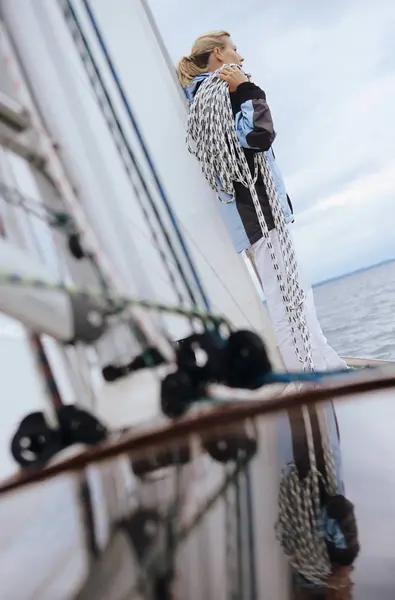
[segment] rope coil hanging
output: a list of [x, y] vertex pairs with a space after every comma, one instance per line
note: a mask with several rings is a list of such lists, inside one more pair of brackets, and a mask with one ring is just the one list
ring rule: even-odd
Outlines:
[[[295, 349], [299, 360], [307, 370], [313, 368], [310, 337], [304, 314], [304, 306], [305, 294], [299, 283], [296, 258], [292, 242], [278, 198], [277, 192], [265, 154], [261, 152], [256, 153], [254, 159], [255, 173], [252, 175], [235, 130], [231, 102], [227, 84], [216, 76], [217, 71], [202, 83], [191, 106], [187, 126], [187, 138], [188, 150], [195, 155], [209, 184], [218, 193], [224, 191], [234, 199], [234, 183], [238, 182], [248, 188], [252, 198], [262, 232], [267, 244], [291, 328]], [[255, 185], [259, 173], [262, 175], [280, 242], [286, 273], [285, 282], [282, 275], [260, 204]], [[299, 330], [302, 340], [302, 349], [298, 343], [295, 327]]]
[[[249, 189], [263, 235], [270, 253], [274, 271], [291, 328], [296, 355], [306, 370], [314, 370], [310, 334], [306, 321], [304, 308], [305, 294], [299, 282], [297, 262], [291, 237], [288, 231], [269, 164], [264, 152], [257, 152], [254, 157], [254, 173], [252, 174], [235, 130], [233, 112], [227, 83], [218, 78], [216, 71], [202, 82], [190, 107], [187, 129], [187, 144], [189, 152], [195, 155], [210, 186], [219, 195], [222, 190], [231, 196], [230, 203], [235, 201], [234, 183], [239, 182]], [[301, 481], [295, 462], [287, 465], [283, 472], [279, 494], [279, 514], [276, 526], [277, 536], [292, 567], [314, 584], [324, 585], [331, 572], [331, 566], [325, 540], [320, 497], [320, 481], [329, 495], [337, 494], [337, 480], [327, 426], [323, 421], [325, 414], [322, 408], [319, 412], [319, 428], [322, 439], [326, 476], [319, 472], [317, 468], [311, 424], [307, 409], [303, 407], [303, 418], [306, 431], [310, 469], [308, 476]], [[255, 185], [259, 174], [263, 179], [279, 240], [285, 271], [285, 279], [282, 274], [260, 204]], [[297, 339], [298, 330], [302, 343]]]

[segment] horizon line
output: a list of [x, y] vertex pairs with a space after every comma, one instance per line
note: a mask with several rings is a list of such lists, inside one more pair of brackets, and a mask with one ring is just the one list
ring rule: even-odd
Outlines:
[[312, 285], [313, 288], [321, 286], [329, 283], [349, 276], [376, 268], [380, 266], [388, 263], [395, 262], [395, 257], [388, 259], [382, 260], [376, 263], [350, 271], [348, 271], [342, 274], [324, 279], [317, 282]]

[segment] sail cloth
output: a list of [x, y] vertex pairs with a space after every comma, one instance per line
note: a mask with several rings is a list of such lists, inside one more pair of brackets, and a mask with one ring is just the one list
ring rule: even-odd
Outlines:
[[[352, 505], [344, 498], [340, 462], [340, 447], [333, 405], [296, 409], [278, 419], [280, 451], [284, 467], [279, 494], [279, 513], [276, 528], [278, 537], [286, 555], [298, 578], [298, 583], [307, 586], [326, 586], [332, 573], [334, 562], [351, 564], [359, 551]], [[226, 193], [235, 202], [234, 184], [238, 182], [249, 190], [261, 229], [269, 250], [273, 266], [273, 275], [277, 281], [292, 333], [295, 352], [305, 370], [314, 370], [311, 348], [310, 333], [306, 323], [304, 308], [305, 295], [299, 280], [295, 252], [280, 203], [268, 160], [264, 152], [255, 152], [253, 173], [249, 166], [242, 146], [236, 132], [228, 85], [217, 77], [218, 70], [202, 82], [190, 106], [187, 128], [187, 147], [199, 162], [204, 176], [221, 201], [221, 191]], [[285, 277], [282, 275], [265, 220], [255, 186], [258, 175], [262, 177], [267, 193], [285, 267]]]

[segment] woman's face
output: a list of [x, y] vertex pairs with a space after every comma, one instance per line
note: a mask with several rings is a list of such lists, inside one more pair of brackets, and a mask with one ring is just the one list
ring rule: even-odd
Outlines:
[[241, 66], [244, 60], [239, 53], [236, 46], [230, 37], [229, 39], [228, 37], [225, 47], [221, 49], [219, 53], [218, 52], [218, 57], [223, 64], [236, 64]]

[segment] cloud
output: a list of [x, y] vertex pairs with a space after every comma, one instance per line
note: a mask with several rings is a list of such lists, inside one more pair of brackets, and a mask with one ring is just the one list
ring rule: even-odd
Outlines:
[[[193, 5], [177, 0], [151, 0], [150, 4], [174, 61], [189, 51], [194, 38], [202, 32], [212, 29], [228, 29], [246, 60], [246, 69], [253, 74], [254, 80], [266, 90], [278, 133], [275, 150], [297, 213], [295, 237], [308, 271], [315, 280], [359, 267], [395, 255], [395, 246], [390, 225], [394, 220], [395, 183], [391, 168], [395, 161], [395, 129], [392, 125], [395, 90], [394, 42], [395, 5], [387, 0], [364, 4], [363, 10], [356, 0], [322, 3], [306, 0], [296, 3], [291, 0], [280, 0], [263, 9], [260, 0], [244, 0], [242, 13], [239, 2], [229, 0], [226, 13], [216, 2], [212, 4], [205, 0]], [[325, 247], [325, 257], [319, 249]]]
[[393, 226], [395, 178], [395, 160], [392, 160], [375, 172], [360, 177], [343, 186], [342, 190], [321, 199], [298, 215], [294, 230], [294, 235], [301, 262], [307, 266], [310, 278], [314, 281], [322, 280], [353, 269], [394, 257]]

